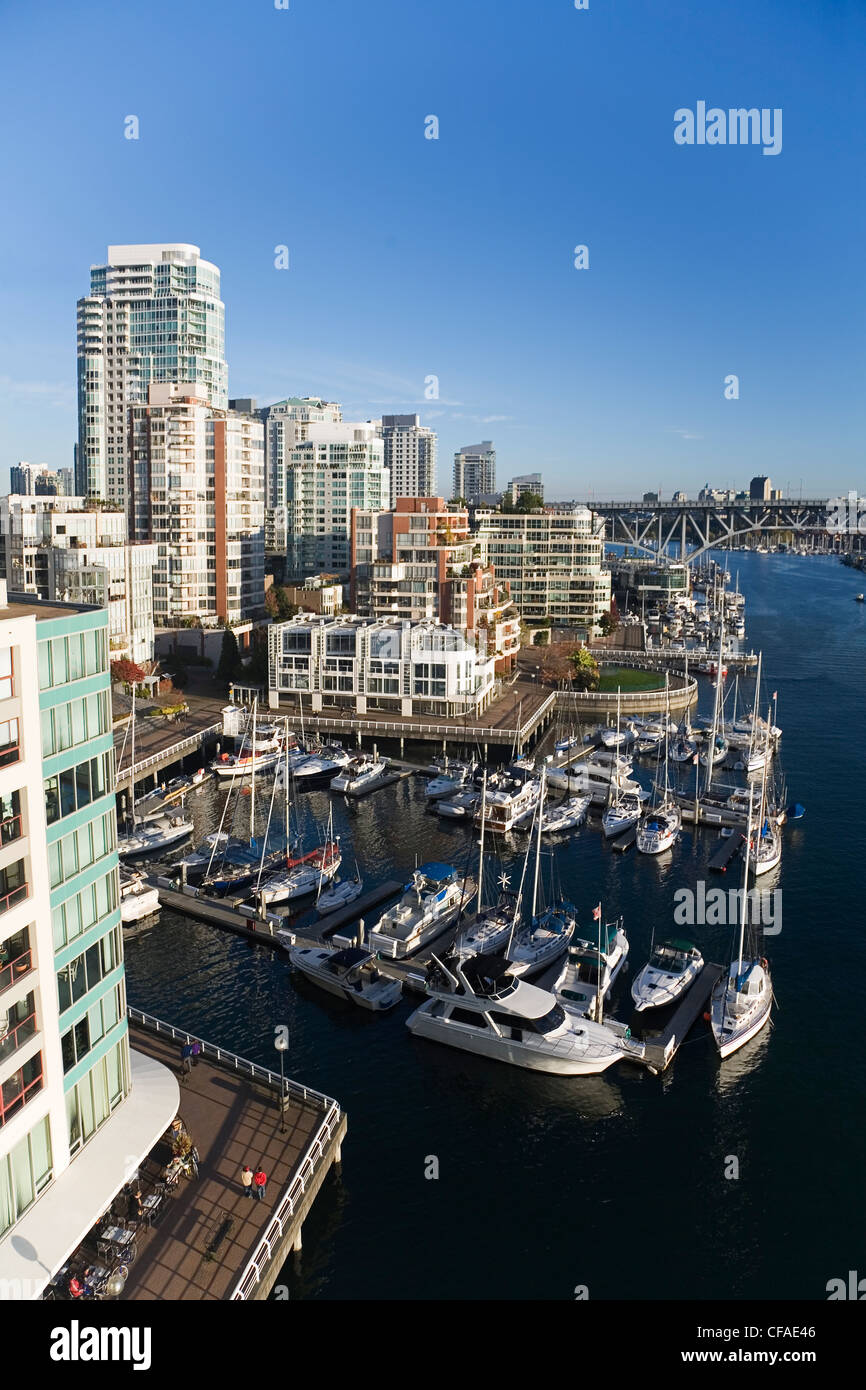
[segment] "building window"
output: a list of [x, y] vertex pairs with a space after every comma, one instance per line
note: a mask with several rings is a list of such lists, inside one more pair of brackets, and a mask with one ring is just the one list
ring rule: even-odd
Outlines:
[[7, 911], [25, 899], [29, 893], [28, 885], [24, 876], [25, 870], [24, 860], [20, 860], [0, 870], [0, 913]]
[[13, 656], [11, 648], [0, 648], [0, 699], [10, 698], [14, 692], [14, 675]]
[[0, 767], [6, 766], [19, 760], [19, 728], [17, 719], [0, 722]]
[[22, 1215], [51, 1180], [52, 1162], [49, 1120], [46, 1116], [6, 1155], [0, 1159], [0, 1238]]
[[0, 847], [4, 847], [20, 838], [23, 832], [21, 813], [21, 799], [19, 790], [15, 790], [0, 797]]
[[48, 778], [44, 779], [44, 786], [47, 824], [51, 824], [68, 815], [85, 808], [93, 801], [105, 795], [105, 789], [111, 780], [110, 753], [105, 753]]
[[127, 1039], [125, 1035], [104, 1057], [97, 1061], [87, 1074], [67, 1092], [66, 1101], [70, 1151], [73, 1155], [88, 1141], [128, 1091]]
[[115, 927], [100, 938], [84, 952], [69, 962], [57, 972], [59, 1009], [62, 1014], [95, 986], [120, 963], [122, 956], [119, 928]]
[[16, 1072], [5, 1081], [0, 1089], [0, 1127], [4, 1124], [37, 1094], [42, 1088], [43, 1080], [42, 1057], [41, 1052], [30, 1059]]

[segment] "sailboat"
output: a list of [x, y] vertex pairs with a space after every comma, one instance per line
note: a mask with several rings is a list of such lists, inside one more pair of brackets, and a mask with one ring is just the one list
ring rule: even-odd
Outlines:
[[767, 754], [763, 770], [761, 789], [760, 809], [755, 837], [749, 839], [747, 855], [749, 869], [757, 877], [769, 872], [780, 863], [782, 852], [782, 840], [778, 814], [768, 806], [768, 777], [770, 730], [770, 716], [768, 710], [768, 716], [765, 747]]
[[288, 829], [290, 818], [290, 809], [286, 798], [287, 845], [285, 863], [280, 870], [268, 874], [262, 884], [261, 874], [256, 896], [260, 901], [269, 905], [289, 901], [315, 893], [320, 894], [324, 883], [329, 882], [335, 877], [340, 867], [342, 859], [338, 837], [333, 836], [333, 812], [329, 809], [328, 826], [324, 844], [306, 853], [291, 854], [288, 843]]
[[507, 874], [503, 872], [498, 879], [500, 890], [496, 904], [485, 908], [483, 904], [484, 888], [483, 872], [486, 817], [484, 813], [486, 806], [488, 775], [485, 767], [483, 776], [481, 796], [480, 841], [478, 867], [477, 914], [461, 932], [457, 941], [457, 952], [462, 957], [468, 958], [478, 955], [489, 955], [502, 949], [510, 937], [515, 911], [515, 897], [508, 892], [510, 880]]
[[639, 852], [646, 854], [658, 855], [667, 851], [672, 847], [681, 829], [681, 810], [671, 794], [668, 777], [668, 746], [666, 742], [665, 753], [664, 791], [661, 805], [655, 804], [658, 787], [656, 781], [654, 790], [653, 807], [644, 813], [638, 824], [636, 834], [636, 845]]
[[125, 837], [118, 836], [117, 852], [120, 858], [142, 857], [164, 851], [189, 837], [194, 832], [194, 823], [186, 816], [182, 801], [179, 811], [149, 819], [146, 823], [138, 824], [134, 796], [135, 742], [136, 713], [135, 708], [135, 686], [133, 682], [130, 726], [131, 742], [130, 783], [131, 825], [127, 826]]
[[[641, 798], [637, 793], [624, 790], [618, 786], [612, 792], [611, 801], [602, 816], [602, 830], [605, 838], [618, 835], [638, 823], [643, 810]], [[617, 731], [620, 726], [620, 708], [621, 692], [618, 686], [617, 693]]]
[[560, 895], [554, 897], [550, 905], [539, 913], [540, 860], [542, 837], [543, 811], [546, 787], [546, 766], [542, 766], [539, 796], [535, 814], [536, 844], [530, 923], [518, 928], [522, 896], [522, 887], [531, 846], [528, 846], [506, 954], [512, 976], [530, 978], [539, 974], [564, 954], [577, 920], [575, 907]]
[[[247, 888], [256, 880], [260, 883], [263, 874], [280, 863], [287, 853], [288, 819], [285, 826], [271, 830], [271, 819], [276, 783], [272, 783], [271, 798], [267, 827], [263, 841], [259, 843], [255, 834], [256, 784], [257, 765], [254, 761], [250, 768], [251, 782], [249, 801], [249, 830], [247, 839], [238, 841], [232, 836], [225, 837], [223, 828], [230, 804], [236, 809], [241, 800], [243, 777], [239, 775], [230, 788], [222, 813], [219, 826], [213, 841], [210, 857], [199, 891], [219, 896]], [[256, 744], [257, 701], [254, 699], [252, 713], [252, 747]], [[282, 757], [289, 758], [288, 740], [282, 745]]]
[[[744, 955], [746, 922], [749, 898], [747, 891], [748, 871], [748, 856], [744, 856], [744, 865], [738, 952], [726, 975], [719, 980], [712, 993], [710, 1017], [712, 1033], [721, 1057], [728, 1057], [757, 1035], [769, 1020], [772, 1002], [772, 984], [767, 960], [753, 952]], [[750, 806], [746, 844], [751, 842], [752, 818]]]

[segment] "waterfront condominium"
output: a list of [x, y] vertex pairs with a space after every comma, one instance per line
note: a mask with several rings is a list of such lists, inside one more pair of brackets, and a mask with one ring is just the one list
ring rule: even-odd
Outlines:
[[95, 507], [82, 498], [44, 495], [0, 497], [0, 574], [9, 590], [51, 601], [73, 602], [107, 608], [110, 658], [126, 658], [138, 663], [150, 661], [154, 654], [152, 571], [157, 559], [157, 546], [146, 542], [128, 542], [126, 517], [122, 508]]
[[103, 610], [8, 597], [0, 580], [0, 1029], [0, 1298], [35, 1298], [71, 1255], [169, 1125], [178, 1107], [178, 1083], [172, 1072], [129, 1048], [119, 894], [107, 615]]
[[288, 542], [287, 523], [288, 470], [291, 466], [291, 453], [296, 444], [309, 438], [312, 426], [333, 426], [342, 423], [341, 405], [316, 398], [297, 398], [291, 397], [258, 409], [254, 400], [229, 402], [235, 409], [257, 414], [264, 426], [265, 436], [266, 506], [265, 543], [267, 552], [285, 556]]
[[214, 408], [193, 384], [151, 384], [147, 404], [133, 405], [130, 411], [130, 506], [138, 539], [152, 538], [158, 552], [153, 578], [154, 622], [158, 629], [196, 620], [207, 626], [234, 624], [261, 615], [264, 603], [264, 448], [262, 423], [255, 416]]
[[495, 492], [496, 474], [496, 454], [492, 441], [485, 441], [481, 443], [463, 447], [454, 455], [453, 488], [452, 497], [457, 498], [464, 498], [468, 504], [473, 504], [483, 497], [487, 497]]
[[91, 267], [89, 294], [77, 303], [78, 409], [77, 494], [126, 504], [129, 481], [127, 446], [129, 405], [146, 401], [150, 382], [192, 382], [210, 406], [227, 408], [227, 369], [224, 353], [224, 306], [220, 298], [220, 272], [215, 265], [202, 259], [197, 246], [171, 243], [109, 246], [106, 264]]
[[391, 491], [390, 506], [394, 507], [397, 499], [434, 496], [436, 489], [437, 434], [431, 429], [421, 425], [419, 415], [382, 415], [382, 435], [384, 447], [384, 463], [390, 474]]
[[576, 625], [591, 634], [602, 613], [609, 610], [611, 601], [611, 574], [603, 568], [603, 530], [588, 509], [582, 507], [550, 508], [519, 512], [477, 510], [475, 518], [485, 563], [493, 565], [498, 577], [509, 582], [511, 594], [524, 621], [542, 621], [549, 618], [555, 623]]
[[374, 510], [388, 509], [390, 498], [390, 475], [384, 464], [383, 442], [376, 422], [356, 423], [310, 424], [307, 438], [293, 445], [285, 472], [286, 496], [286, 570], [291, 577], [303, 578], [321, 572], [341, 575], [349, 573], [351, 516], [352, 507]]

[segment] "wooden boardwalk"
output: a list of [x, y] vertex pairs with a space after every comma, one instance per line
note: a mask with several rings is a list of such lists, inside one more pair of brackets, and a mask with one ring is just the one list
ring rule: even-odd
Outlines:
[[[291, 1094], [284, 1115], [285, 1134], [280, 1132], [279, 1093], [201, 1057], [181, 1086], [180, 1115], [198, 1151], [201, 1165], [198, 1179], [179, 1178], [172, 1196], [166, 1197], [154, 1229], [139, 1233], [137, 1258], [131, 1266], [124, 1297], [136, 1300], [229, 1300], [273, 1219], [280, 1199], [292, 1183], [324, 1119], [323, 1097], [304, 1103]], [[180, 1043], [132, 1024], [130, 1028], [131, 1046], [179, 1072]], [[269, 1178], [264, 1201], [244, 1196], [239, 1180], [242, 1164], [262, 1165]], [[296, 1206], [295, 1221], [283, 1223], [282, 1244], [269, 1271], [271, 1284], [293, 1243], [299, 1243], [303, 1201]], [[317, 1189], [338, 1154], [347, 1124], [343, 1114], [319, 1162]], [[265, 1280], [245, 1296], [257, 1298], [271, 1285]], [[314, 1183], [306, 1187], [312, 1203]]]

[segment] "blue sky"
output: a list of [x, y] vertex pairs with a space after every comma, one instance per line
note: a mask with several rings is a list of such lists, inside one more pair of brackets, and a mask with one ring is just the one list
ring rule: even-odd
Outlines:
[[[0, 2], [0, 167], [6, 215], [0, 220], [0, 479], [18, 458], [70, 466], [75, 435], [75, 303], [110, 243], [174, 240], [196, 243], [222, 270], [231, 394], [267, 401], [289, 394], [320, 394], [343, 402], [346, 419], [417, 410], [440, 434], [440, 489], [450, 491], [450, 457], [459, 445], [494, 439], [500, 477], [540, 469], [552, 497], [628, 496], [639, 489], [741, 485], [757, 472], [808, 496], [864, 488], [864, 83], [866, 8], [861, 0], [594, 1], [582, 12], [569, 0], [437, 0], [294, 0], [281, 12], [268, 0], [19, 6]], [[783, 152], [765, 157], [760, 147], [675, 145], [674, 111], [697, 104], [783, 109]], [[275, 245], [289, 245], [290, 270], [274, 270]], [[589, 246], [589, 270], [573, 269], [574, 245]], [[140, 117], [140, 140], [122, 138], [126, 115]], [[725, 376], [739, 376], [739, 400], [724, 399]], [[436, 374], [441, 398], [424, 399], [424, 378]], [[424, 139], [425, 116], [439, 118], [439, 140]]]

